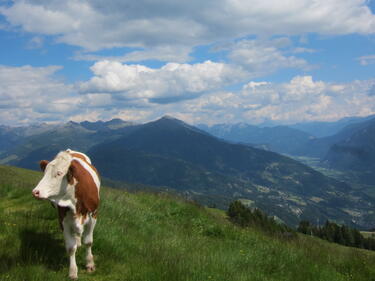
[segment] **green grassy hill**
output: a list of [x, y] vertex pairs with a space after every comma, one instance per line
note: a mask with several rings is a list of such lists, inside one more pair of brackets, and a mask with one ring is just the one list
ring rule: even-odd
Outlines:
[[[98, 223], [95, 231], [93, 252], [96, 257], [97, 271], [91, 275], [84, 272], [84, 250], [79, 248], [77, 260], [80, 280], [113, 280], [176, 281], [231, 280], [235, 281], [260, 280], [330, 280], [375, 280], [375, 253], [336, 245], [306, 236], [300, 236], [290, 242], [269, 237], [253, 229], [241, 229], [229, 223], [222, 211], [204, 208], [169, 195], [146, 193], [131, 193], [107, 188], [103, 188], [101, 192], [102, 203], [100, 207]], [[31, 191], [42, 174], [11, 167], [0, 166], [0, 280], [67, 280], [68, 262], [64, 248], [62, 235], [57, 222], [56, 211], [48, 203], [35, 200], [31, 197]]]

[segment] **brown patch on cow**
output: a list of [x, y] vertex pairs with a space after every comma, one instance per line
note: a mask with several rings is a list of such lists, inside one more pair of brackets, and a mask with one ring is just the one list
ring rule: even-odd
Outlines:
[[60, 227], [63, 231], [63, 221], [65, 217], [67, 212], [70, 210], [69, 207], [65, 207], [57, 206], [58, 211], [58, 215]]
[[72, 166], [69, 167], [66, 177], [67, 175], [67, 180], [70, 185], [73, 185], [74, 183], [74, 179], [73, 175]]
[[98, 212], [96, 209], [92, 214], [92, 216], [95, 220], [97, 218]]
[[49, 161], [45, 160], [41, 160], [39, 164], [42, 171], [44, 172], [46, 168], [47, 164], [48, 166]]
[[77, 158], [84, 160], [86, 162], [87, 162], [86, 157], [83, 155], [79, 153], [70, 153], [71, 156]]
[[81, 216], [81, 224], [85, 224], [84, 223], [87, 217], [87, 214], [85, 214]]
[[70, 168], [68, 173], [71, 173], [71, 176], [78, 182], [75, 186], [75, 197], [77, 198], [76, 209], [77, 214], [85, 216], [89, 213], [95, 212], [98, 207], [99, 203], [98, 189], [90, 173], [76, 160], [72, 160]]
[[93, 165], [88, 162], [87, 161], [85, 156], [79, 153], [70, 153], [71, 156], [77, 158], [81, 159], [82, 160], [90, 166], [95, 172], [98, 176], [99, 178], [99, 174], [97, 170]]

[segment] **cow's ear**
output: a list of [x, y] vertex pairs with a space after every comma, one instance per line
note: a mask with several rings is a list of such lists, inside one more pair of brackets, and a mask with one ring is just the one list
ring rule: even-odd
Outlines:
[[44, 172], [48, 163], [50, 162], [46, 160], [41, 160], [39, 164], [42, 171]]
[[68, 183], [72, 185], [74, 182], [74, 166], [72, 163], [69, 168], [66, 177], [67, 175], [67, 179]]

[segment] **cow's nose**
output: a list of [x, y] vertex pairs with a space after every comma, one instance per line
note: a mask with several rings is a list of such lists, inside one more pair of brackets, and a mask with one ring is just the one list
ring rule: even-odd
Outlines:
[[35, 198], [39, 198], [40, 196], [40, 191], [38, 190], [34, 190], [33, 189], [32, 194]]

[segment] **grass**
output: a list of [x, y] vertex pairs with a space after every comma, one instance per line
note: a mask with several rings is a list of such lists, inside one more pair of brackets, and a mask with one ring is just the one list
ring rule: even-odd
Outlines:
[[361, 231], [362, 236], [366, 238], [375, 238], [375, 232], [369, 231]]
[[[191, 281], [232, 280], [236, 281], [261, 280], [306, 280], [347, 280], [364, 281], [375, 280], [375, 256], [373, 252], [340, 246], [307, 236], [302, 235], [291, 241], [285, 241], [272, 238], [252, 229], [241, 229], [228, 222], [223, 211], [205, 208], [170, 195], [147, 193], [132, 193], [103, 187], [101, 194], [101, 203], [97, 227], [95, 231], [93, 252], [96, 259], [97, 271], [91, 275], [84, 271], [84, 250], [79, 248], [77, 259], [80, 280], [178, 281]], [[65, 253], [61, 231], [58, 226], [56, 210], [47, 202], [42, 202], [32, 199], [31, 191], [42, 174], [16, 168], [0, 166], [0, 280], [67, 280], [68, 270], [68, 260]]]

